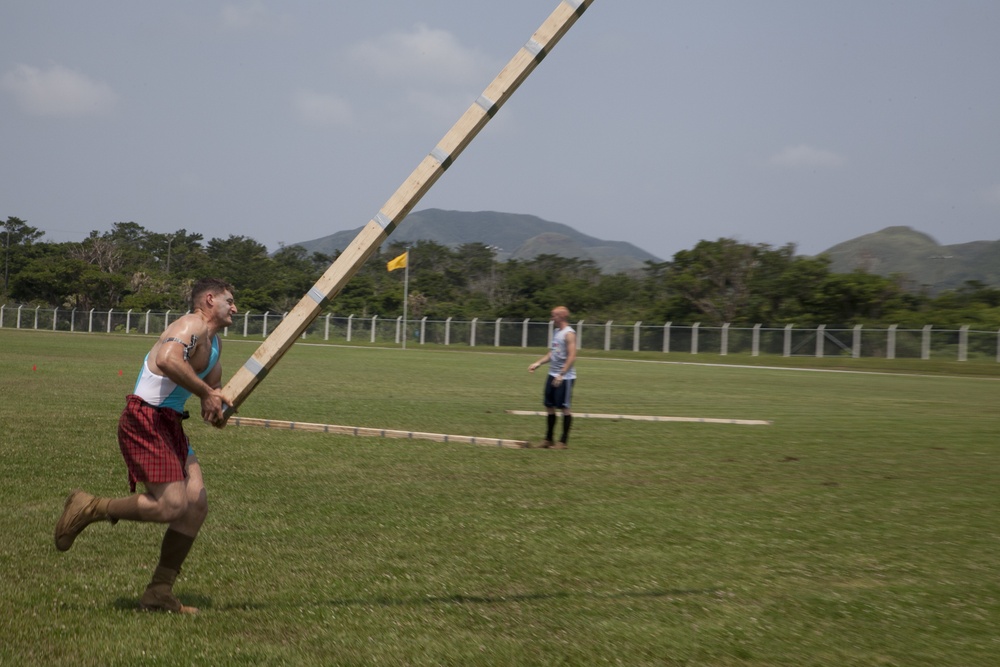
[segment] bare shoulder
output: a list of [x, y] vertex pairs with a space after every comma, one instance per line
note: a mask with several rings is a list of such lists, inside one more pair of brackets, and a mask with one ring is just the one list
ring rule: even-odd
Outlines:
[[208, 332], [208, 326], [204, 319], [197, 313], [189, 313], [179, 318], [169, 325], [161, 335], [160, 340], [161, 342], [169, 338], [179, 338], [186, 341], [191, 341], [192, 335], [198, 340], [205, 338]]
[[184, 315], [168, 325], [152, 348], [153, 357], [159, 361], [161, 356], [174, 351], [175, 344], [179, 344], [178, 350], [182, 350], [186, 360], [203, 348], [210, 347], [210, 342], [207, 337], [208, 327], [203, 318], [195, 313]]

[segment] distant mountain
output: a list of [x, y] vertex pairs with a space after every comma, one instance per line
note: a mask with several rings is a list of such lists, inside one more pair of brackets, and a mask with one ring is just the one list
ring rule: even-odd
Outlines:
[[940, 245], [931, 237], [906, 226], [894, 226], [835, 245], [822, 253], [831, 259], [831, 270], [840, 274], [858, 269], [881, 275], [902, 274], [918, 286], [927, 286], [934, 292], [959, 288], [967, 281], [974, 280], [990, 286], [1000, 286], [1000, 241], [981, 241], [952, 245]]
[[[662, 262], [659, 258], [627, 242], [601, 240], [581, 233], [567, 225], [548, 221], [535, 216], [487, 211], [470, 212], [428, 209], [410, 213], [390, 237], [391, 241], [415, 242], [421, 240], [431, 241], [450, 247], [476, 242], [495, 247], [498, 261], [510, 259], [530, 259], [541, 254], [553, 254], [561, 256], [593, 260], [603, 273], [616, 273], [642, 268], [645, 261]], [[310, 252], [318, 252], [331, 255], [336, 251], [346, 248], [362, 228], [358, 227], [314, 240], [288, 244], [301, 247]]]

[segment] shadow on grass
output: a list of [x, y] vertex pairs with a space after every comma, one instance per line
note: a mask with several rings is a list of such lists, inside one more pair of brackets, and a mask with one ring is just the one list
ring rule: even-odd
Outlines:
[[[652, 598], [673, 598], [704, 595], [714, 595], [722, 591], [718, 589], [665, 589], [657, 590], [610, 593], [588, 592], [563, 592], [486, 596], [460, 594], [445, 596], [433, 596], [406, 598], [379, 597], [334, 599], [317, 603], [322, 606], [337, 607], [368, 607], [372, 606], [393, 607], [432, 605], [478, 605], [513, 604], [570, 599], [610, 600]], [[235, 602], [216, 606], [211, 597], [197, 594], [185, 594], [180, 596], [185, 605], [194, 606], [201, 610], [228, 611], [253, 610], [283, 608], [294, 608], [301, 605], [289, 603], [257, 602]], [[111, 606], [120, 611], [140, 611], [138, 597], [118, 597]]]
[[[180, 596], [182, 604], [188, 606], [192, 606], [200, 610], [212, 609], [214, 605], [210, 597], [198, 594], [184, 594]], [[119, 597], [111, 604], [115, 609], [121, 611], [156, 614], [162, 612], [148, 612], [139, 608], [139, 597]]]
[[[305, 601], [300, 604], [285, 602], [234, 602], [216, 606], [209, 597], [196, 594], [181, 595], [184, 604], [195, 606], [202, 610], [227, 611], [247, 611], [316, 605], [334, 607], [394, 607], [448, 605], [491, 605], [514, 604], [571, 599], [610, 600], [652, 598], [674, 598], [718, 594], [721, 589], [659, 589], [657, 590], [608, 593], [594, 592], [561, 592], [487, 596], [460, 594], [441, 596], [398, 598], [380, 596], [367, 598], [340, 598], [317, 602]], [[138, 609], [138, 598], [118, 598], [114, 604], [115, 608], [128, 611]]]

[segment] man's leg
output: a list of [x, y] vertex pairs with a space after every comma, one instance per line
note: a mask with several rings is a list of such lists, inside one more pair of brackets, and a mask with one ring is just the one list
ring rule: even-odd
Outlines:
[[551, 447], [554, 440], [554, 431], [557, 420], [555, 409], [550, 406], [547, 410], [547, 423], [546, 436], [542, 447]]
[[556, 404], [562, 409], [563, 421], [562, 433], [559, 441], [551, 445], [551, 449], [567, 449], [569, 432], [572, 424], [572, 416], [570, 407], [573, 383], [573, 380], [564, 380], [559, 387], [556, 394]]
[[72, 492], [65, 502], [64, 509], [55, 529], [55, 545], [61, 551], [67, 551], [81, 531], [95, 521], [108, 520], [114, 523], [121, 519], [133, 521], [171, 523], [186, 512], [187, 500], [183, 481], [160, 484], [147, 484], [147, 493], [137, 494], [122, 498], [110, 498], [96, 497], [79, 489]]
[[552, 376], [547, 375], [543, 391], [543, 404], [547, 410], [546, 435], [543, 442], [533, 446], [541, 448], [548, 448], [552, 446], [554, 438], [554, 432], [556, 417], [553, 399], [554, 388], [552, 385]]
[[573, 417], [569, 408], [563, 409], [563, 417], [562, 434], [559, 442], [564, 445], [567, 445], [569, 433], [572, 425]]
[[207, 497], [200, 466], [195, 456], [190, 455], [187, 466], [188, 478], [185, 483], [186, 508], [184, 513], [169, 524], [161, 545], [160, 558], [151, 579], [140, 600], [140, 608], [151, 611], [170, 611], [178, 613], [199, 613], [196, 608], [183, 605], [172, 591], [172, 587], [207, 515]]

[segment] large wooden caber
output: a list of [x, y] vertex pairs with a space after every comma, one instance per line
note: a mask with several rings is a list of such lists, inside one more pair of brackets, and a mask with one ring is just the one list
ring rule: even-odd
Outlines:
[[364, 263], [401, 222], [540, 62], [591, 4], [594, 0], [562, 0], [558, 6], [433, 149], [423, 160], [307, 293], [222, 389], [227, 401], [226, 417], [231, 416], [267, 374], [319, 314], [326, 303], [335, 297]]

